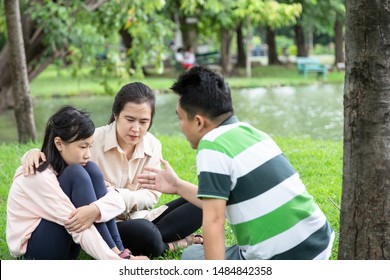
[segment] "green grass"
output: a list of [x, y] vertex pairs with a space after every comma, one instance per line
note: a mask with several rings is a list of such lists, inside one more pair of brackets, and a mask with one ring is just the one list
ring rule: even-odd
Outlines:
[[[336, 241], [333, 248], [332, 259], [336, 259], [337, 255], [339, 224], [339, 209], [333, 204], [340, 205], [342, 172], [342, 143], [332, 141], [312, 140], [308, 138], [274, 138], [299, 173], [309, 192], [314, 198], [327, 217], [336, 233]], [[11, 185], [14, 172], [20, 163], [20, 158], [29, 148], [38, 146], [37, 144], [32, 143], [24, 145], [14, 144], [0, 145], [0, 215], [0, 260], [12, 259], [8, 252], [8, 248], [5, 239], [6, 215], [6, 201], [8, 192]], [[164, 158], [170, 162], [180, 177], [197, 184], [195, 160], [195, 153], [184, 138], [179, 136], [174, 137], [168, 136], [157, 135], [162, 142]], [[226, 228], [226, 237], [228, 245], [234, 243], [234, 237], [228, 225]], [[180, 258], [180, 253], [169, 253], [161, 259], [176, 259]], [[175, 197], [171, 195], [163, 195], [160, 202], [162, 204], [167, 202]], [[91, 259], [88, 255], [82, 254], [79, 259]]]
[[[127, 83], [137, 81], [143, 82], [153, 89], [163, 92], [167, 92], [179, 74], [170, 68], [167, 68], [163, 75], [157, 75], [149, 76], [143, 79], [134, 77], [108, 78], [105, 80], [101, 77], [92, 75], [90, 68], [84, 68], [78, 71], [78, 75], [74, 77], [72, 68], [63, 68], [59, 69], [54, 66], [50, 66], [31, 83], [31, 95], [35, 98], [58, 96], [101, 95], [114, 94], [119, 90], [121, 86]], [[257, 66], [252, 68], [252, 77], [247, 79], [244, 68], [237, 69], [237, 73], [233, 76], [227, 76], [226, 79], [231, 88], [246, 88], [265, 87], [306, 85], [316, 83], [323, 83], [323, 79], [317, 79], [316, 74], [312, 73], [306, 78], [298, 75], [295, 64], [285, 66]], [[326, 83], [341, 83], [344, 79], [344, 73], [335, 71], [328, 73]], [[104, 86], [104, 81], [109, 87]]]

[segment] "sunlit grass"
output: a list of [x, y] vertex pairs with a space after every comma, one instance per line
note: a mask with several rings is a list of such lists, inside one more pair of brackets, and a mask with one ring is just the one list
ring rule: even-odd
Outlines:
[[[166, 69], [163, 75], [158, 75], [148, 76], [144, 78], [128, 77], [113, 77], [103, 78], [92, 73], [92, 69], [88, 67], [77, 70], [77, 75], [74, 75], [74, 69], [70, 68], [58, 68], [55, 66], [50, 66], [31, 83], [31, 95], [36, 98], [41, 97], [61, 96], [100, 95], [115, 94], [120, 88], [123, 85], [130, 82], [139, 81], [144, 83], [153, 89], [163, 92], [168, 92], [179, 73], [170, 68]], [[246, 77], [246, 72], [244, 68], [237, 69], [234, 75], [225, 77], [228, 83], [231, 88], [247, 88], [264, 87], [283, 86], [306, 85], [314, 83], [332, 82], [339, 83], [343, 82], [344, 78], [344, 73], [335, 71], [328, 73], [326, 81], [316, 77], [316, 73], [312, 73], [306, 78], [297, 74], [296, 65], [291, 64], [287, 66], [280, 65], [274, 66], [253, 66], [251, 79]]]
[[[332, 259], [336, 259], [337, 255], [339, 224], [339, 211], [336, 205], [340, 205], [342, 172], [342, 142], [316, 140], [312, 140], [308, 138], [276, 138], [275, 140], [284, 152], [300, 175], [309, 192], [314, 198], [327, 217], [336, 233], [336, 240], [333, 250]], [[0, 259], [12, 259], [8, 252], [8, 248], [5, 239], [6, 211], [6, 201], [9, 189], [11, 185], [13, 175], [20, 162], [20, 157], [30, 148], [38, 145], [31, 143], [26, 145], [12, 144], [4, 144], [0, 146], [0, 216]], [[187, 141], [182, 136], [163, 136], [157, 135], [161, 141], [163, 146], [163, 155], [170, 163], [180, 177], [195, 184], [197, 183], [195, 159], [195, 151], [191, 149]], [[226, 228], [226, 242], [231, 245], [235, 239], [228, 225]], [[176, 253], [169, 253], [161, 259], [176, 259], [180, 258], [180, 252]], [[169, 195], [163, 195], [159, 204], [163, 204], [175, 198], [175, 196]], [[89, 256], [82, 254], [80, 259], [89, 259]]]

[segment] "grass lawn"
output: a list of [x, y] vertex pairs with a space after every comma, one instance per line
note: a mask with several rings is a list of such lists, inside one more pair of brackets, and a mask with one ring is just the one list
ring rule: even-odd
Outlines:
[[[54, 66], [49, 67], [31, 83], [31, 95], [36, 98], [67, 95], [69, 96], [90, 95], [104, 95], [109, 94], [114, 95], [119, 90], [121, 86], [127, 83], [137, 81], [143, 82], [153, 89], [163, 92], [167, 92], [179, 74], [170, 68], [166, 69], [163, 75], [154, 75], [146, 77], [142, 79], [133, 77], [109, 77], [105, 79], [92, 75], [90, 67], [79, 70], [77, 76], [74, 76], [72, 68], [63, 68], [59, 69]], [[245, 69], [239, 68], [234, 76], [229, 76], [225, 77], [231, 88], [247, 88], [266, 87], [306, 85], [314, 83], [323, 83], [322, 78], [318, 79], [315, 73], [311, 73], [307, 78], [299, 75], [294, 64], [286, 66], [257, 66], [252, 68], [252, 78], [246, 78]], [[341, 83], [344, 79], [344, 72], [333, 71], [328, 73], [326, 83]]]
[[[293, 138], [285, 138], [281, 139], [275, 138], [276, 141], [290, 160], [299, 173], [308, 190], [328, 218], [336, 233], [336, 241], [333, 250], [332, 259], [336, 259], [337, 253], [339, 225], [339, 209], [333, 204], [340, 205], [342, 170], [342, 142], [327, 141]], [[31, 143], [26, 145], [12, 144], [4, 144], [0, 146], [0, 195], [0, 259], [13, 259], [9, 254], [5, 238], [6, 216], [6, 202], [7, 196], [14, 172], [20, 163], [20, 157], [30, 148], [38, 145]], [[164, 158], [169, 161], [176, 171], [178, 175], [184, 179], [195, 183], [197, 182], [195, 160], [195, 153], [189, 146], [186, 140], [183, 137], [157, 136], [162, 141]], [[234, 241], [234, 237], [229, 227], [226, 225], [226, 242], [231, 245]], [[169, 253], [162, 259], [179, 259], [180, 253], [173, 254]], [[163, 195], [159, 204], [165, 203], [174, 198], [170, 195]], [[80, 259], [89, 259], [89, 255], [81, 254]]]

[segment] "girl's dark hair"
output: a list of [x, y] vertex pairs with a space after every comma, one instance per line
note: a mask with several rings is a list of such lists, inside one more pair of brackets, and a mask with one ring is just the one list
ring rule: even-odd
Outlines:
[[230, 89], [222, 76], [206, 68], [197, 66], [192, 68], [181, 75], [171, 88], [179, 97], [179, 104], [186, 112], [189, 119], [193, 119], [196, 114], [201, 113], [207, 116], [211, 119], [215, 119], [224, 114], [229, 113], [234, 113]]
[[148, 103], [151, 109], [151, 116], [150, 125], [148, 131], [151, 127], [155, 113], [155, 95], [153, 91], [149, 87], [142, 83], [138, 82], [134, 82], [124, 85], [119, 91], [115, 97], [114, 102], [112, 106], [112, 112], [111, 116], [109, 120], [109, 124], [115, 120], [115, 116], [119, 116], [120, 113], [123, 109], [126, 104], [130, 102], [133, 103], [140, 104], [144, 103]]
[[60, 175], [63, 170], [67, 165], [55, 145], [54, 140], [55, 137], [60, 137], [64, 143], [71, 143], [80, 140], [86, 139], [92, 136], [95, 131], [95, 126], [93, 122], [89, 117], [89, 114], [83, 110], [78, 110], [71, 106], [64, 106], [49, 118], [46, 127], [45, 135], [41, 150], [46, 156], [46, 161], [37, 170], [40, 172], [44, 171], [49, 165]]

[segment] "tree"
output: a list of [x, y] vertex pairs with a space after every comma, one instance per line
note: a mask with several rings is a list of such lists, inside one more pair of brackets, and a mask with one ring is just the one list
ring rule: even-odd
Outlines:
[[24, 143], [30, 140], [36, 140], [36, 131], [33, 111], [33, 107], [30, 95], [29, 85], [23, 37], [20, 14], [19, 1], [17, 0], [4, 0], [4, 6], [9, 44], [10, 61], [12, 77], [12, 92], [15, 103], [15, 117], [16, 117], [19, 142]]
[[313, 24], [316, 20], [313, 14], [319, 8], [315, 6], [317, 5], [317, 0], [280, 0], [280, 2], [285, 3], [299, 3], [302, 7], [302, 12], [300, 16], [294, 25], [295, 38], [295, 42], [297, 47], [297, 57], [304, 57], [308, 56], [308, 47], [306, 41], [305, 35], [306, 31], [311, 31]]
[[266, 40], [268, 47], [268, 64], [271, 65], [277, 64], [281, 64], [281, 63], [278, 57], [277, 50], [276, 40], [276, 36], [275, 32], [273, 28], [269, 26], [266, 26]]
[[[156, 64], [161, 65], [164, 44], [163, 39], [168, 37], [170, 26], [157, 11], [163, 7], [164, 2], [160, 0], [141, 0], [137, 1], [131, 0], [122, 1], [112, 0], [75, 0], [71, 1], [63, 0], [54, 1], [50, 0], [20, 0], [24, 41], [29, 80], [32, 81], [36, 77], [49, 65], [66, 57], [73, 60], [76, 66], [83, 64], [94, 65], [96, 61], [97, 46], [102, 46], [110, 43], [115, 35], [123, 28], [132, 36], [133, 40], [132, 48], [127, 52], [128, 61], [127, 65], [114, 65], [115, 59], [107, 58], [107, 67], [126, 69], [127, 73], [142, 73], [142, 65], [147, 61], [157, 60]], [[14, 103], [11, 93], [11, 78], [8, 70], [10, 66], [9, 55], [9, 44], [7, 40], [4, 45], [0, 44], [0, 100], [0, 112], [7, 108], [13, 107]], [[0, 38], [4, 31], [4, 26], [0, 19]], [[4, 9], [0, 4], [0, 16]], [[128, 70], [132, 65], [135, 69]], [[111, 69], [106, 72], [113, 72]]]
[[239, 67], [245, 67], [247, 58], [245, 47], [245, 38], [243, 30], [244, 28], [244, 21], [242, 20], [240, 21], [239, 21], [237, 26], [236, 29], [236, 37], [237, 57], [237, 61], [236, 66]]
[[288, 3], [300, 3], [302, 6], [302, 12], [300, 17], [294, 27], [295, 35], [295, 40], [297, 48], [297, 56], [301, 56], [305, 57], [308, 56], [313, 47], [312, 43], [313, 33], [327, 34], [330, 36], [334, 36], [335, 48], [335, 63], [344, 62], [344, 41], [343, 32], [345, 13], [345, 9], [344, 0], [280, 0], [281, 2]]
[[390, 83], [390, 15], [387, 1], [355, 0], [346, 0], [346, 76], [344, 94], [344, 142], [343, 181], [340, 220], [340, 235], [338, 255], [338, 259], [390, 259], [390, 182], [389, 178], [390, 170], [390, 97], [389, 93]]
[[198, 0], [182, 0], [181, 7], [183, 13], [198, 16], [199, 25], [204, 27], [198, 31], [208, 33], [213, 32], [219, 35], [218, 40], [220, 42], [221, 62], [222, 70], [224, 74], [230, 74], [233, 67], [231, 59], [231, 45], [234, 33], [242, 22], [250, 22], [250, 24], [258, 26], [262, 24], [269, 25], [273, 27], [279, 27], [295, 21], [301, 11], [301, 4], [282, 4], [273, 0], [269, 1], [249, 0], [212, 0], [208, 1]]
[[296, 23], [296, 21], [302, 11], [302, 7], [300, 3], [280, 3], [277, 1], [264, 1], [244, 0], [240, 2], [238, 12], [241, 18], [249, 17], [250, 23], [254, 26], [266, 26], [266, 38], [268, 46], [268, 58], [269, 64], [279, 64], [280, 62], [277, 56], [277, 49], [275, 36], [276, 36], [275, 30], [278, 28]]
[[344, 53], [344, 37], [345, 7], [344, 0], [342, 0], [336, 11], [335, 24], [334, 23], [335, 51], [335, 66], [339, 63], [343, 63], [345, 62]]

